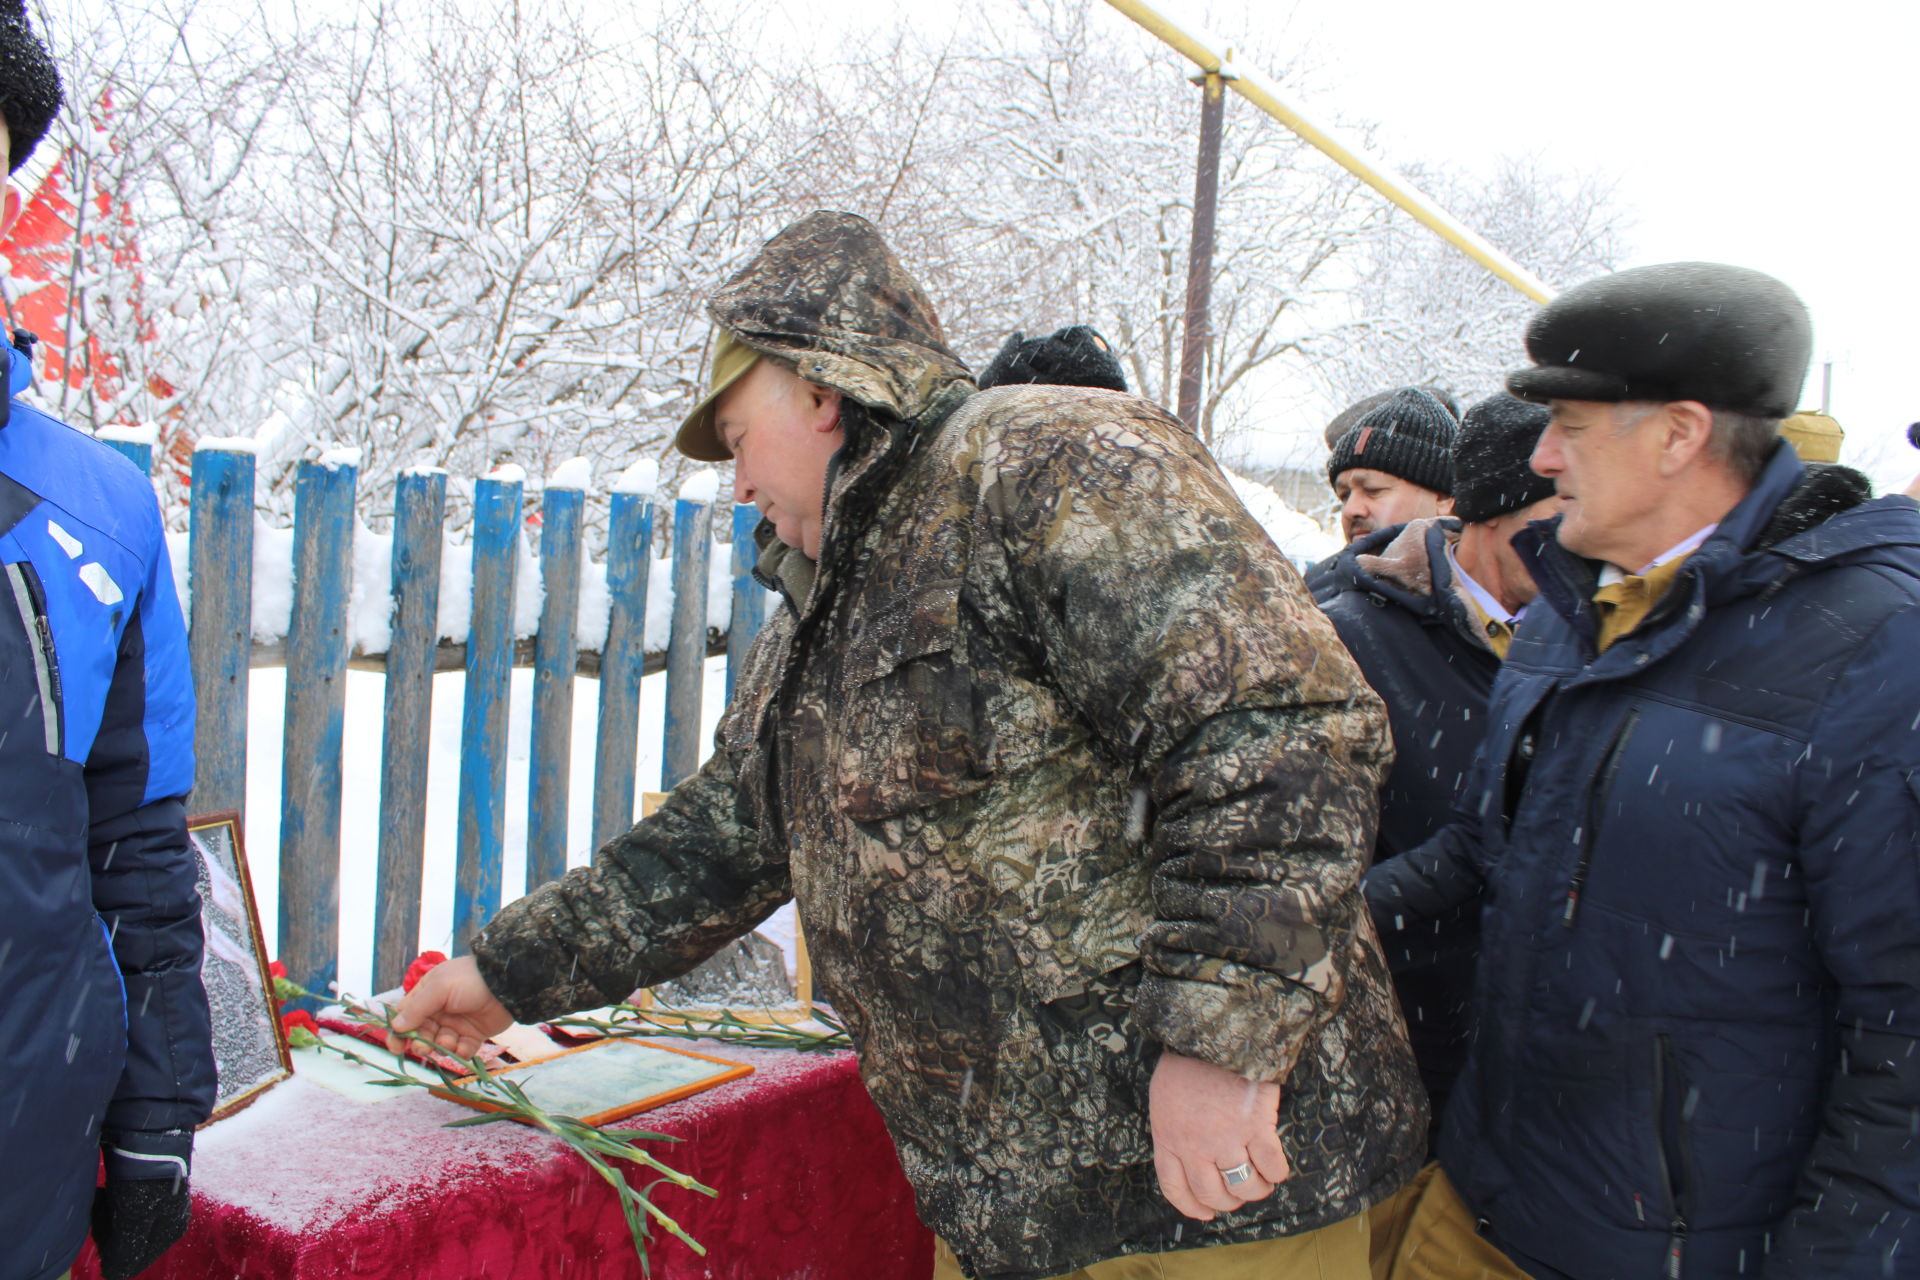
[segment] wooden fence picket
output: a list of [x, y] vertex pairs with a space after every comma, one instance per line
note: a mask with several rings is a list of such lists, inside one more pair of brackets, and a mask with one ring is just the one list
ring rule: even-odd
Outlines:
[[566, 871], [574, 681], [578, 652], [576, 633], [580, 589], [583, 517], [586, 495], [583, 489], [548, 486], [543, 496], [540, 563], [545, 598], [536, 643], [529, 793], [526, 884], [529, 889], [561, 876]]
[[142, 473], [150, 475], [152, 471], [153, 445], [143, 440], [134, 440], [111, 436], [101, 437], [101, 442], [130, 460]]
[[288, 635], [279, 880], [279, 952], [292, 980], [318, 996], [327, 992], [338, 972], [340, 819], [346, 669], [350, 645], [348, 622], [357, 466], [324, 460], [301, 464], [296, 482], [293, 599]]
[[392, 630], [386, 658], [373, 982], [380, 991], [397, 986], [419, 949], [430, 737], [421, 728], [430, 725], [447, 479], [443, 470], [405, 471], [396, 482], [391, 570]]
[[456, 954], [465, 954], [472, 937], [501, 906], [504, 861], [506, 752], [510, 673], [513, 660], [513, 595], [520, 537], [522, 482], [489, 477], [476, 481], [472, 533], [472, 608], [467, 650], [461, 752], [455, 894], [452, 945]]
[[731, 564], [733, 580], [730, 620], [727, 634], [726, 698], [731, 703], [738, 677], [743, 672], [748, 651], [755, 636], [764, 622], [767, 604], [767, 592], [753, 576], [757, 558], [757, 548], [753, 535], [762, 518], [758, 509], [750, 504], [737, 504], [734, 508], [732, 523]]
[[255, 457], [251, 452], [204, 446], [193, 454], [190, 477], [188, 573], [190, 586], [189, 651], [197, 704], [195, 742], [196, 774], [192, 803], [198, 812], [245, 811], [248, 705], [252, 620]]
[[607, 555], [608, 627], [600, 664], [600, 698], [594, 780], [592, 839], [595, 850], [628, 829], [634, 821], [639, 707], [645, 664], [644, 638], [655, 513], [655, 504], [632, 492], [615, 492], [611, 498]]
[[662, 790], [668, 791], [697, 770], [702, 757], [700, 730], [707, 638], [708, 571], [711, 547], [712, 504], [680, 499], [674, 504], [673, 561], [674, 604], [668, 650], [666, 703], [663, 742]]

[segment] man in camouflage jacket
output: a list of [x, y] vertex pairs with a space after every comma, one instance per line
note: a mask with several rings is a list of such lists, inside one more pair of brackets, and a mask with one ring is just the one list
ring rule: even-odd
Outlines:
[[[722, 342], [795, 373], [840, 415], [817, 528], [802, 539], [764, 499], [759, 574], [787, 603], [761, 631], [708, 763], [647, 819], [580, 868], [509, 906], [472, 942], [477, 973], [499, 1005], [466, 1022], [479, 997], [440, 990], [461, 973], [446, 965], [403, 1006], [402, 1021], [457, 1047], [506, 1017], [541, 1020], [680, 975], [795, 897], [822, 990], [854, 1034], [865, 1080], [893, 1135], [923, 1216], [970, 1275], [1016, 1280], [1054, 1275], [1118, 1256], [1291, 1237], [1359, 1215], [1410, 1178], [1424, 1153], [1425, 1104], [1358, 882], [1375, 835], [1376, 791], [1391, 754], [1382, 708], [1300, 583], [1189, 432], [1151, 403], [1114, 392], [1035, 386], [975, 392], [922, 294], [864, 219], [821, 212], [788, 228], [711, 300]], [[1155, 1184], [1164, 1062], [1193, 1058], [1276, 1092], [1278, 1142], [1291, 1173], [1260, 1162], [1255, 1200], [1221, 1199], [1216, 1168], [1194, 1174], [1188, 1221]], [[680, 439], [694, 457], [729, 456], [710, 424], [702, 407]]]

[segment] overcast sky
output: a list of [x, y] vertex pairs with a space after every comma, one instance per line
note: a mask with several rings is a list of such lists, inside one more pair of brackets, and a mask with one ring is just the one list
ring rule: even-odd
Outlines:
[[1552, 5], [1533, 0], [1462, 0], [1446, 5], [1385, 0], [1297, 0], [1264, 23], [1266, 41], [1309, 44], [1330, 73], [1312, 94], [1351, 116], [1380, 122], [1382, 146], [1398, 156], [1443, 158], [1477, 167], [1502, 154], [1537, 155], [1553, 168], [1595, 170], [1611, 176], [1634, 221], [1628, 265], [1690, 259], [1730, 262], [1772, 272], [1797, 290], [1814, 314], [1816, 362], [1801, 403], [1819, 402], [1821, 361], [1833, 360], [1832, 408], [1848, 432], [1848, 455], [1887, 483], [1920, 471], [1920, 457], [1903, 443], [1906, 424], [1920, 419], [1920, 224], [1920, 94], [1912, 70], [1920, 39], [1920, 4], [1910, 0], [1739, 0], [1612, 0], [1604, 5]]

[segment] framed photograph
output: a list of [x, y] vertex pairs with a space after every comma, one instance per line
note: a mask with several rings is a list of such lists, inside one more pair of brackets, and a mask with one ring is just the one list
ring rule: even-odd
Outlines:
[[[810, 1022], [814, 1009], [811, 967], [804, 935], [796, 912], [787, 928], [776, 930], [773, 921], [722, 948], [717, 954], [679, 979], [634, 993], [632, 1000], [637, 1007], [694, 1015], [728, 1013], [747, 1022], [794, 1025]], [[642, 792], [641, 818], [650, 817], [667, 798], [666, 792]]]
[[[674, 1102], [750, 1074], [753, 1067], [684, 1050], [618, 1038], [602, 1040], [535, 1061], [491, 1072], [494, 1077], [512, 1079], [535, 1105], [553, 1114], [568, 1115], [596, 1127]], [[482, 1111], [504, 1110], [454, 1096], [436, 1087], [433, 1093]], [[469, 1076], [457, 1083], [470, 1085], [475, 1078]]]
[[206, 943], [202, 974], [210, 1009], [218, 1083], [211, 1123], [242, 1109], [272, 1085], [292, 1075], [291, 1059], [271, 995], [272, 984], [237, 811], [189, 817], [187, 834], [198, 863], [196, 874]]

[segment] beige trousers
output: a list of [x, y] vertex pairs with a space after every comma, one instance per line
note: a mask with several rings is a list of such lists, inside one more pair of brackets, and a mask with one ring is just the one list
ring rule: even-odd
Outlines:
[[1529, 1280], [1525, 1273], [1477, 1233], [1472, 1213], [1437, 1163], [1430, 1163], [1396, 1196], [1371, 1211], [1372, 1280]]
[[[1276, 1280], [1366, 1280], [1369, 1275], [1369, 1214], [1363, 1213], [1304, 1234], [1239, 1244], [1219, 1245], [1163, 1253], [1130, 1255], [1104, 1261], [1059, 1277], [1054, 1280]], [[932, 1280], [962, 1280], [963, 1273], [945, 1241], [937, 1240]]]

